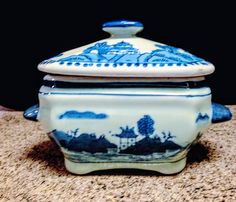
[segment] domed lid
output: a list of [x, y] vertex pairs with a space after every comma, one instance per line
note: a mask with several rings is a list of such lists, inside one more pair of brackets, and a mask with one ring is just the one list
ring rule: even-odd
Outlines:
[[136, 33], [140, 32], [143, 28], [143, 24], [139, 22], [122, 20], [123, 21], [114, 21], [103, 24], [103, 30], [111, 34], [110, 38], [105, 39], [68, 51], [62, 53], [56, 56], [42, 62], [38, 66], [39, 70], [54, 74], [84, 76], [115, 77], [195, 77], [209, 74], [214, 71], [214, 66], [210, 63], [183, 50], [184, 49], [177, 48], [160, 43], [135, 36]]

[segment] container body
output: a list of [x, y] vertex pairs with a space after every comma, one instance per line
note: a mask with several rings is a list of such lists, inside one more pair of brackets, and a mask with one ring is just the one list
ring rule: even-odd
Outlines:
[[119, 88], [54, 88], [42, 86], [40, 90], [39, 97], [40, 102], [39, 119], [50, 136], [60, 147], [66, 159], [74, 163], [149, 163], [176, 162], [186, 157], [187, 152], [192, 144], [200, 137], [205, 129], [210, 125], [212, 116], [211, 101], [211, 93], [209, 87], [193, 88], [148, 88], [133, 88], [129, 87]]
[[119, 20], [103, 23], [103, 30], [110, 33], [110, 37], [60, 54], [41, 62], [38, 66], [39, 70], [51, 74], [44, 77], [44, 84], [39, 91], [39, 104], [27, 109], [24, 113], [24, 117], [34, 121], [39, 120], [42, 124], [50, 138], [58, 144], [65, 158], [65, 165], [68, 171], [78, 174], [85, 174], [97, 170], [127, 168], [133, 168], [157, 171], [166, 174], [171, 174], [179, 172], [185, 167], [187, 153], [192, 145], [196, 143], [206, 129], [210, 124], [230, 120], [232, 115], [229, 109], [219, 104], [211, 103], [211, 89], [204, 84], [204, 76], [210, 74], [214, 71], [214, 65], [182, 49], [135, 36], [143, 29], [143, 24], [137, 21]]

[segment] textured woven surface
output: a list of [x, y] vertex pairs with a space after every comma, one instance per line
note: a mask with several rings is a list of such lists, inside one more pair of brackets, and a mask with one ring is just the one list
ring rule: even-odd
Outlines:
[[[160, 175], [154, 172], [134, 170], [118, 170], [97, 172], [83, 176], [78, 176], [68, 173], [64, 167], [63, 157], [59, 150], [48, 138], [42, 129], [39, 123], [27, 121], [22, 118], [22, 112], [0, 112], [0, 201], [97, 201], [101, 202], [106, 201], [179, 201], [236, 201], [236, 119], [223, 123], [212, 125], [209, 129], [203, 136], [198, 144], [193, 148], [189, 154], [187, 167], [180, 173], [175, 175], [167, 176]], [[231, 106], [232, 111], [236, 112], [236, 106]]]

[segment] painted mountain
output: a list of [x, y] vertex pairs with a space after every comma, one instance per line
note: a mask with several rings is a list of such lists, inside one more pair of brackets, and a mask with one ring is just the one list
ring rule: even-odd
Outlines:
[[[112, 157], [110, 156], [118, 157], [123, 155], [134, 158], [134, 156], [140, 156], [156, 154], [160, 156], [166, 154], [173, 153], [181, 151], [184, 148], [179, 145], [172, 140], [176, 137], [170, 133], [163, 132], [160, 134], [155, 133], [155, 129], [154, 126], [155, 122], [150, 115], [145, 115], [137, 121], [136, 131], [134, 127], [130, 127], [127, 125], [124, 127], [120, 127], [120, 133], [116, 134], [109, 133], [109, 140], [104, 134], [86, 133], [83, 132], [81, 133], [79, 128], [65, 132], [56, 130], [52, 130], [52, 135], [57, 143], [62, 147], [82, 155], [96, 154], [103, 158]], [[81, 116], [86, 119], [91, 117], [91, 113], [83, 113], [73, 112], [71, 117], [75, 118], [82, 118]], [[64, 118], [68, 116], [68, 113], [63, 115]], [[119, 143], [116, 144], [112, 143], [114, 141]], [[92, 118], [96, 118], [94, 114], [93, 114]], [[99, 113], [97, 116], [101, 116]]]
[[209, 119], [209, 117], [207, 113], [203, 114], [202, 113], [198, 113], [198, 115], [196, 119], [196, 123], [201, 122], [207, 122]]
[[74, 138], [69, 142], [68, 147], [69, 149], [77, 152], [81, 152], [83, 151], [93, 153], [107, 153], [108, 151], [108, 149], [116, 148], [118, 147], [114, 144], [109, 142], [103, 135], [97, 138], [95, 134], [90, 134], [84, 133], [79, 136], [80, 137]]
[[66, 148], [68, 144], [73, 137], [69, 135], [67, 135], [69, 134], [62, 131], [54, 130], [50, 133], [52, 133], [54, 137], [54, 139], [57, 143], [58, 144], [61, 146]]
[[193, 63], [197, 63], [199, 62], [203, 64], [208, 64], [204, 60], [193, 55], [181, 49], [166, 45], [162, 44], [156, 44], [156, 49], [150, 52], [146, 52], [142, 53], [130, 43], [123, 41], [121, 41], [115, 44], [109, 44], [106, 42], [101, 42], [97, 43], [90, 47], [84, 50], [83, 53], [62, 58], [58, 59], [53, 58], [49, 61], [54, 62], [58, 62], [61, 64], [67, 63], [71, 65], [73, 62], [77, 64], [81, 62], [87, 62], [91, 64], [94, 63], [111, 63], [123, 65], [125, 63], [133, 63], [137, 64], [148, 63], [154, 63], [163, 65], [167, 64], [170, 65], [177, 64], [178, 66], [185, 65]]
[[135, 145], [131, 146], [124, 150], [121, 150], [120, 153], [132, 154], [141, 155], [145, 155], [155, 153], [164, 153], [168, 150], [172, 150], [172, 151], [176, 150], [180, 150], [182, 147], [170, 140], [166, 140], [165, 142], [161, 142], [159, 137], [149, 138], [151, 137], [145, 137], [145, 138], [136, 143]]
[[95, 134], [93, 134], [83, 133], [78, 136], [77, 135], [78, 129], [74, 130], [76, 131], [71, 131], [70, 133], [66, 133], [62, 131], [58, 131], [56, 130], [52, 131], [52, 132], [55, 137], [56, 142], [61, 146], [68, 149], [72, 151], [80, 152], [85, 151], [83, 152], [98, 153], [104, 153], [108, 152], [108, 149], [117, 148], [116, 144], [111, 143], [106, 139], [104, 135], [102, 135], [97, 138]]

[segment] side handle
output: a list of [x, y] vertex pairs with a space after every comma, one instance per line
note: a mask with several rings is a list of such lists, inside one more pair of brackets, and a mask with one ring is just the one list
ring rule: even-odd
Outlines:
[[212, 103], [212, 123], [217, 123], [227, 121], [232, 119], [232, 114], [230, 110], [228, 109], [230, 108], [228, 108], [223, 105], [216, 103]]
[[32, 121], [38, 121], [37, 117], [38, 117], [39, 108], [39, 104], [37, 104], [25, 110], [23, 114], [24, 118]]

